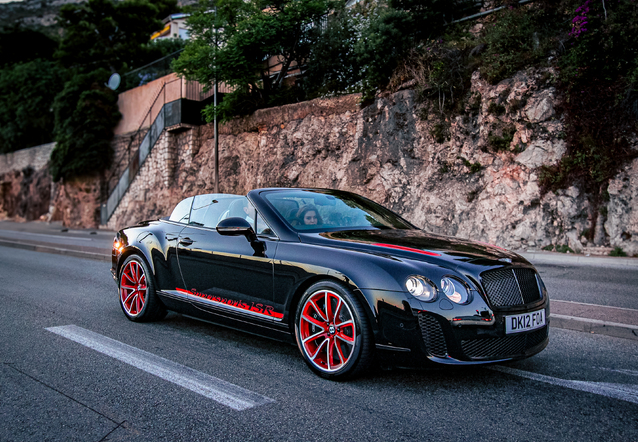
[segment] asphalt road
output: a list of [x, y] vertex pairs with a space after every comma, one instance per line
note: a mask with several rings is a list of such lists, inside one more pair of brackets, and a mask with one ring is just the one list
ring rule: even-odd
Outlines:
[[638, 309], [638, 271], [634, 269], [598, 268], [587, 266], [547, 265], [537, 264], [535, 266], [539, 272], [550, 293], [552, 300], [559, 300], [586, 303], [623, 308]]
[[[638, 341], [551, 328], [549, 347], [533, 359], [486, 368], [376, 371], [356, 381], [337, 383], [324, 380], [309, 372], [295, 347], [190, 319], [173, 313], [160, 323], [140, 324], [129, 322], [121, 312], [107, 262], [0, 247], [0, 363], [0, 441], [70, 441], [327, 440], [580, 440], [638, 440]], [[581, 271], [554, 266], [538, 266], [553, 298], [636, 309], [636, 271], [587, 268]], [[245, 407], [232, 407], [219, 391], [244, 400]]]

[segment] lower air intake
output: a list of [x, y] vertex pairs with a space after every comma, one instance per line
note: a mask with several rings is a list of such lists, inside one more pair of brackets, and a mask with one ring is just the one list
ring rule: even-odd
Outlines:
[[548, 331], [548, 326], [535, 331], [508, 336], [501, 338], [490, 338], [462, 340], [461, 343], [462, 349], [466, 356], [473, 359], [495, 358], [521, 356], [528, 350], [535, 347], [546, 340]]
[[431, 356], [442, 357], [446, 357], [448, 353], [445, 338], [439, 321], [433, 316], [426, 313], [419, 313], [418, 319], [426, 349]]

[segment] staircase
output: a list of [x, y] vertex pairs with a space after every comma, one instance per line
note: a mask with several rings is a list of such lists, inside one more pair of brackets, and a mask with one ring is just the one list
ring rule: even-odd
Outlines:
[[105, 197], [106, 202], [101, 205], [100, 223], [106, 225], [120, 203], [144, 162], [159, 139], [164, 130], [175, 130], [192, 127], [204, 124], [201, 115], [201, 110], [213, 97], [213, 91], [204, 92], [202, 86], [198, 83], [178, 78], [162, 85], [138, 129], [132, 137], [127, 148], [114, 163], [111, 174], [106, 178]]

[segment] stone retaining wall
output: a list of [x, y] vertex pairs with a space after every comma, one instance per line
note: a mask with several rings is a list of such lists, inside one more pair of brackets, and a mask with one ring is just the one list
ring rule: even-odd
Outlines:
[[51, 153], [56, 144], [55, 142], [16, 151], [11, 153], [0, 155], [0, 176], [9, 172], [20, 171], [29, 167], [36, 171], [45, 167], [49, 161]]

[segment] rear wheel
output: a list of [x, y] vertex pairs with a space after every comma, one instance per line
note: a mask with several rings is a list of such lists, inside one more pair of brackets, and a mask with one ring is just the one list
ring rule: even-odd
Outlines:
[[126, 260], [121, 269], [119, 280], [119, 294], [120, 304], [127, 318], [133, 321], [140, 322], [152, 321], [162, 319], [167, 313], [165, 307], [158, 298], [156, 294], [153, 279], [143, 259], [135, 255], [131, 255]]
[[371, 331], [367, 317], [360, 303], [350, 290], [340, 283], [329, 281], [315, 283], [303, 295], [296, 312], [295, 331], [298, 346], [306, 362], [313, 371], [327, 379], [340, 380], [352, 377], [366, 370], [370, 364], [372, 357], [372, 340]]

